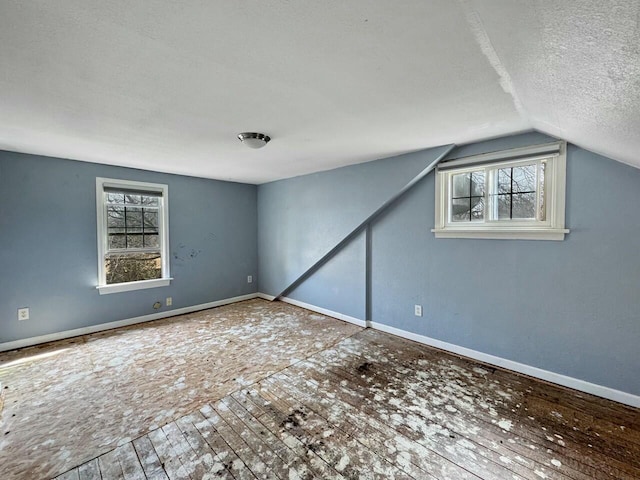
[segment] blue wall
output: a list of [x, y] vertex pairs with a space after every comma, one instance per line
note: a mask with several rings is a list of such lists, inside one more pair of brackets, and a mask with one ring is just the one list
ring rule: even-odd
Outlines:
[[[640, 360], [640, 256], [637, 251], [640, 232], [637, 209], [640, 204], [640, 171], [570, 145], [567, 154], [567, 227], [572, 230], [564, 242], [503, 240], [435, 239], [430, 230], [434, 224], [434, 175], [429, 175], [374, 224], [372, 244], [372, 317], [373, 321], [576, 378], [640, 395], [640, 376], [636, 373]], [[259, 291], [273, 295], [278, 293], [436, 157], [441, 149], [430, 150], [261, 185], [258, 190]], [[364, 242], [362, 236], [288, 296], [295, 299], [363, 319], [365, 282]], [[553, 139], [535, 132], [461, 147], [450, 154], [455, 157], [547, 142]], [[424, 317], [414, 317], [413, 304], [423, 304]]]
[[[255, 292], [256, 283], [246, 284], [246, 275], [258, 276], [260, 292], [277, 294], [436, 157], [441, 149], [430, 150], [266, 184], [259, 187], [0, 151], [0, 343], [154, 313], [152, 304], [171, 295], [174, 309]], [[635, 370], [640, 363], [640, 256], [637, 251], [640, 228], [636, 213], [640, 200], [640, 171], [570, 145], [567, 160], [567, 226], [572, 230], [564, 242], [435, 239], [430, 231], [434, 222], [434, 182], [431, 174], [377, 221], [373, 228], [372, 276], [372, 321], [639, 395], [640, 379]], [[95, 288], [97, 279], [95, 179], [99, 176], [169, 184], [172, 285], [166, 287], [100, 296]], [[289, 296], [299, 300], [361, 319], [365, 313], [365, 246], [362, 234]], [[453, 157], [547, 142], [550, 138], [535, 132], [461, 147], [452, 153]], [[15, 309], [30, 306], [32, 319], [18, 323]], [[423, 304], [424, 317], [413, 316], [413, 304]]]
[[[256, 186], [203, 179], [0, 151], [0, 343], [155, 313], [153, 302], [162, 301], [162, 311], [195, 305], [255, 292], [257, 283], [247, 284], [246, 275], [257, 275], [257, 223]], [[169, 184], [169, 217], [172, 284], [166, 287], [102, 295], [96, 290], [97, 276], [95, 181], [97, 176]], [[17, 321], [17, 307], [30, 307], [30, 321]], [[173, 307], [164, 307], [164, 298], [173, 297]]]

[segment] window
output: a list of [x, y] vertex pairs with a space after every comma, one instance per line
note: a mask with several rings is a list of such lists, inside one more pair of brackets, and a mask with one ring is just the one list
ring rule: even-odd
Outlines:
[[101, 178], [97, 178], [96, 183], [99, 278], [97, 287], [102, 294], [169, 285], [168, 228], [168, 211], [167, 207], [168, 191], [167, 185]]
[[562, 240], [569, 231], [564, 228], [566, 144], [557, 142], [552, 144], [541, 145], [447, 161], [439, 165], [436, 175], [436, 224], [433, 230], [437, 238], [485, 238]]

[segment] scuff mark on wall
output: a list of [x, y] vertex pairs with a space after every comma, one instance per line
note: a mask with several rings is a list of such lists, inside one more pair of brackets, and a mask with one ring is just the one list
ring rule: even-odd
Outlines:
[[203, 251], [200, 249], [188, 248], [187, 246], [181, 243], [178, 246], [177, 250], [174, 250], [171, 254], [172, 257], [176, 266], [183, 266], [186, 260], [195, 259]]

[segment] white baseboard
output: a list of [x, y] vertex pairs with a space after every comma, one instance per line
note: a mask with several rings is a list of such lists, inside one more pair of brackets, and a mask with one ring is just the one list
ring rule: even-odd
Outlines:
[[251, 299], [260, 297], [257, 293], [249, 294], [197, 305], [170, 310], [142, 316], [116, 321], [60, 332], [8, 342], [0, 343], [0, 352], [6, 351], [49, 342], [88, 334], [116, 328], [185, 314]]
[[[366, 328], [368, 326], [366, 321], [323, 308], [293, 299], [286, 297], [281, 297], [279, 300], [293, 305], [325, 315]], [[258, 293], [258, 297], [270, 301], [276, 297], [262, 293]]]
[[[288, 298], [281, 298], [282, 301], [313, 311], [349, 322], [364, 327], [369, 327], [450, 352], [492, 365], [500, 367], [563, 386], [628, 405], [635, 407], [640, 407], [640, 396], [549, 371], [485, 353], [432, 338], [375, 322], [369, 322], [335, 312], [309, 304]], [[257, 297], [272, 301], [275, 297], [260, 292]]]
[[640, 407], [640, 396], [617, 390], [607, 387], [524, 364], [456, 345], [375, 322], [371, 322], [371, 327], [375, 329], [460, 355], [489, 364], [510, 370], [597, 396], [635, 407]]
[[275, 296], [262, 293], [257, 293], [257, 297], [268, 301], [273, 301], [275, 298]]
[[[281, 301], [363, 327], [371, 327], [375, 329], [489, 364], [517, 372], [580, 391], [635, 407], [640, 408], [640, 396], [538, 368], [449, 343], [375, 322], [370, 322], [289, 298], [283, 297]], [[260, 298], [271, 301], [276, 297], [261, 293], [253, 293], [192, 306], [86, 327], [8, 342], [0, 343], [0, 352], [78, 336], [154, 320], [190, 313], [255, 298]]]

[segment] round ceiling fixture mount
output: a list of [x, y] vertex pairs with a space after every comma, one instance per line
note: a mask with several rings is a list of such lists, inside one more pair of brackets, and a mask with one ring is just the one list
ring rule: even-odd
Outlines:
[[262, 133], [252, 132], [246, 132], [238, 134], [237, 138], [244, 144], [251, 148], [256, 149], [264, 147], [267, 143], [271, 140], [269, 136]]

